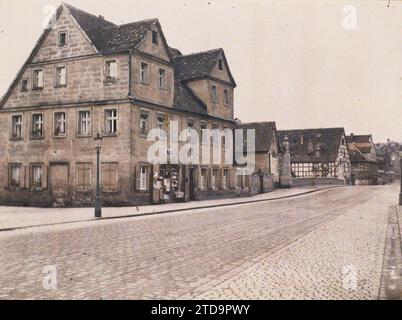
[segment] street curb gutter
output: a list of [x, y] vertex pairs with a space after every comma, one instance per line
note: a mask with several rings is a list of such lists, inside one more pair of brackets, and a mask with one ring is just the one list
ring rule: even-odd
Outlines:
[[166, 210], [155, 212], [150, 212], [138, 214], [124, 215], [109, 217], [96, 218], [81, 220], [61, 222], [48, 224], [36, 225], [25, 226], [19, 227], [12, 227], [0, 229], [0, 232], [4, 232], [11, 231], [42, 227], [76, 223], [83, 222], [87, 222], [107, 220], [118, 219], [131, 218], [148, 216], [155, 215], [186, 211], [206, 209], [239, 205], [255, 203], [273, 201], [296, 197], [300, 196], [314, 193], [325, 190], [336, 188], [343, 187], [343, 185], [337, 185], [308, 191], [296, 194], [273, 198], [265, 199], [261, 199], [249, 200], [231, 203], [227, 203], [215, 205], [207, 205], [194, 207], [175, 209]]

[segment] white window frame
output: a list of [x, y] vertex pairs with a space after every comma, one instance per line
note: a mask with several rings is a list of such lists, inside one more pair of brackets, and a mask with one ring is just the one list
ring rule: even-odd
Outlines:
[[[148, 126], [147, 126], [149, 119], [149, 113], [147, 112], [141, 111], [140, 113], [140, 117], [139, 122], [140, 120], [139, 127], [140, 135], [145, 136], [143, 135], [147, 135], [148, 131]], [[144, 131], [142, 131], [142, 128], [144, 124]]]
[[[117, 59], [108, 59], [104, 61], [104, 71], [105, 81], [113, 81], [117, 79], [118, 77], [118, 66]], [[112, 65], [114, 65], [114, 68], [112, 68]]]
[[144, 191], [148, 190], [148, 186], [149, 166], [147, 165], [140, 165], [139, 170], [139, 189], [140, 191]]
[[228, 189], [229, 185], [229, 175], [230, 177], [229, 169], [223, 169], [222, 178], [222, 188], [224, 189]]
[[[32, 72], [32, 80], [33, 78], [32, 84], [32, 88], [35, 90], [39, 90], [44, 88], [44, 69], [42, 68], [34, 68]], [[38, 75], [41, 74], [41, 76]]]
[[[91, 137], [92, 133], [92, 128], [91, 117], [92, 115], [91, 110], [78, 110], [78, 114], [77, 121], [78, 119], [77, 128], [77, 135], [83, 137]], [[81, 125], [83, 125], [81, 124], [85, 123], [87, 128], [85, 133], [83, 133]], [[88, 117], [82, 118], [81, 117], [82, 113], [83, 115], [84, 113], [88, 113]]]
[[[108, 109], [104, 109], [104, 116], [105, 122], [104, 120], [105, 126], [104, 131], [106, 135], [117, 135], [118, 131], [118, 109], [116, 108], [106, 108]], [[109, 130], [110, 127], [110, 132]]]
[[[43, 113], [32, 113], [31, 118], [31, 138], [35, 139], [39, 139], [44, 137], [44, 117]], [[37, 129], [41, 131], [41, 132], [40, 136], [34, 135], [34, 130], [36, 130]], [[36, 120], [35, 117], [38, 116], [38, 117]]]
[[[11, 139], [18, 140], [24, 139], [23, 138], [23, 115], [21, 114], [13, 114], [11, 117]], [[17, 127], [21, 128], [18, 136], [14, 134], [16, 131]], [[20, 117], [20, 121], [14, 123], [14, 118], [18, 118], [16, 117]]]
[[[144, 61], [140, 61], [140, 73], [139, 75], [140, 79], [139, 79], [141, 84], [149, 85], [150, 83], [150, 76], [149, 78], [150, 72], [150, 64]], [[146, 68], [143, 68], [144, 67]]]
[[159, 89], [167, 90], [166, 89], [168, 88], [167, 81], [167, 70], [163, 68], [159, 68], [158, 71], [158, 85]]
[[[200, 173], [200, 188], [201, 190], [205, 190], [207, 189], [207, 185], [206, 184], [208, 172], [207, 168], [201, 168]], [[204, 176], [203, 174], [204, 172]]]
[[[21, 184], [22, 183], [21, 178], [21, 171], [22, 165], [17, 163], [13, 163], [9, 164], [9, 181], [8, 186], [11, 187], [22, 187]], [[15, 179], [13, 179], [14, 177], [14, 170], [16, 170], [16, 175]], [[14, 180], [18, 183], [12, 185], [12, 181]]]
[[216, 184], [216, 180], [218, 173], [218, 169], [212, 169], [211, 172], [211, 188], [212, 190], [216, 190], [217, 189]]
[[[67, 69], [66, 65], [57, 65], [55, 69], [55, 87], [66, 87], [67, 85]], [[62, 71], [59, 73], [60, 70], [64, 70], [64, 76], [63, 78], [63, 73]]]
[[[31, 173], [30, 186], [32, 189], [42, 189], [43, 183], [43, 165], [41, 164], [32, 164], [30, 165], [31, 169]], [[34, 185], [36, 181], [40, 183], [38, 186], [36, 186]]]
[[[55, 111], [53, 115], [53, 136], [56, 137], [65, 137], [67, 132], [67, 115], [66, 111]], [[59, 124], [64, 130], [64, 132], [56, 134], [56, 129], [59, 128]], [[58, 119], [57, 116], [62, 114], [64, 114], [64, 119]]]

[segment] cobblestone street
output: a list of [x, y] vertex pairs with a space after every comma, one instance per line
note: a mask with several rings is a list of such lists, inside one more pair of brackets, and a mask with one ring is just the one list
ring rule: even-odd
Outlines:
[[[345, 187], [323, 190], [315, 193], [288, 199], [210, 209], [193, 210], [160, 215], [100, 221], [92, 221], [33, 228], [0, 233], [0, 298], [91, 299], [182, 299], [191, 298], [210, 299], [378, 299], [390, 206], [395, 205], [399, 187], [395, 184], [386, 186], [358, 187]], [[48, 265], [57, 267], [57, 289], [47, 291], [43, 286], [43, 268]]]

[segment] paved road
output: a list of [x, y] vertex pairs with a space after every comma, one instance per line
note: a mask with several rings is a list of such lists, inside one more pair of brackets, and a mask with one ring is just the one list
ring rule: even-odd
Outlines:
[[[346, 187], [322, 191], [309, 195], [266, 203], [260, 203], [169, 214], [109, 221], [89, 222], [11, 232], [1, 232], [0, 237], [0, 298], [114, 299], [121, 298], [137, 299], [218, 298], [305, 298], [325, 298], [350, 297], [377, 298], [383, 257], [389, 206], [394, 203], [397, 185], [372, 187]], [[346, 265], [357, 265], [359, 277], [358, 290], [350, 296], [342, 293], [342, 268]], [[57, 269], [57, 290], [46, 290], [43, 285], [43, 267], [51, 265]], [[272, 275], [278, 282], [267, 282], [267, 274]], [[330, 284], [323, 285], [322, 279], [332, 279]], [[296, 287], [290, 291], [289, 285]]]

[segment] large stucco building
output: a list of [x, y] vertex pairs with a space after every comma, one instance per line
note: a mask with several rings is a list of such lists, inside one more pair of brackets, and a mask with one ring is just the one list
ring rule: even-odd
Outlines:
[[[236, 83], [230, 71], [224, 51], [220, 49], [185, 55], [168, 45], [157, 18], [118, 26], [100, 16], [95, 16], [63, 3], [58, 9], [55, 23], [45, 31], [0, 103], [0, 202], [13, 204], [36, 205], [88, 205], [93, 202], [96, 172], [96, 157], [93, 138], [99, 133], [103, 136], [101, 159], [101, 185], [104, 204], [129, 205], [157, 202], [162, 198], [168, 202], [182, 197], [186, 200], [239, 195], [249, 193], [249, 181], [245, 178], [236, 179], [234, 167], [224, 163], [200, 165], [167, 163], [152, 165], [147, 158], [147, 151], [153, 142], [147, 140], [147, 134], [153, 127], [168, 131], [171, 121], [177, 121], [179, 131], [191, 128], [199, 132], [205, 129], [233, 129], [235, 125], [233, 100]], [[154, 182], [158, 183], [163, 196], [155, 193]], [[221, 142], [220, 147], [223, 155], [227, 144]]]

